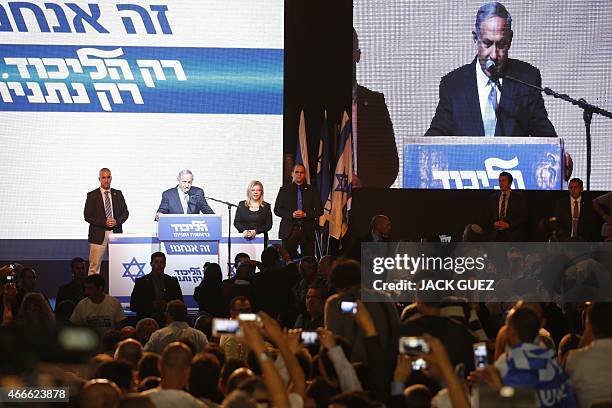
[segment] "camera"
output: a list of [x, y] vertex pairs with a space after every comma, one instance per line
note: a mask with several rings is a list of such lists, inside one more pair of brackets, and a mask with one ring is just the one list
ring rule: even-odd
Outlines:
[[301, 342], [305, 345], [312, 345], [317, 344], [318, 340], [318, 333], [314, 331], [302, 331], [300, 335]]
[[356, 314], [357, 312], [357, 304], [356, 302], [346, 301], [342, 301], [340, 305], [341, 310], [343, 313], [352, 314]]
[[224, 335], [236, 335], [239, 330], [239, 320], [226, 319], [214, 318], [213, 321], [212, 334], [215, 336]]

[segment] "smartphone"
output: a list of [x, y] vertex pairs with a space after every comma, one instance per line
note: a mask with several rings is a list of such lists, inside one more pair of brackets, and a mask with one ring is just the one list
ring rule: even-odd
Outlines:
[[240, 320], [247, 321], [252, 321], [261, 322], [260, 316], [254, 313], [241, 313], [238, 315], [238, 319]]
[[416, 356], [420, 354], [429, 353], [430, 349], [429, 345], [423, 337], [409, 336], [404, 337], [400, 337], [399, 342], [399, 354], [406, 354], [412, 356]]
[[6, 278], [6, 283], [15, 283], [16, 281], [15, 276], [13, 275], [7, 275]]
[[478, 342], [473, 344], [474, 358], [475, 366], [476, 370], [480, 370], [484, 368], [487, 363], [488, 358], [487, 357], [487, 346], [486, 342]]
[[352, 314], [356, 314], [357, 312], [357, 304], [356, 302], [346, 301], [342, 301], [340, 305], [342, 313]]
[[217, 318], [213, 318], [212, 333], [214, 336], [227, 335], [236, 335], [239, 329], [239, 320], [225, 319]]
[[317, 344], [318, 340], [318, 333], [314, 331], [302, 331], [300, 335], [301, 342], [305, 345], [312, 345]]
[[422, 358], [419, 358], [412, 361], [412, 370], [417, 371], [424, 369], [428, 366], [427, 365], [426, 361]]

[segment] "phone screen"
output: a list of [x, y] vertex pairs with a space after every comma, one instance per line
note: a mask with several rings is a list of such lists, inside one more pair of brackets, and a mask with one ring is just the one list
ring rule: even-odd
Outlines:
[[213, 321], [213, 335], [218, 336], [216, 335], [220, 335], [227, 334], [234, 335], [238, 332], [239, 328], [239, 321], [230, 319], [219, 319], [215, 318]]
[[302, 331], [300, 337], [303, 344], [308, 345], [312, 345], [317, 343], [318, 341], [318, 333], [313, 331]]
[[478, 342], [473, 345], [474, 354], [475, 368], [478, 369], [483, 369], [487, 363], [487, 347], [485, 342]]
[[357, 304], [356, 302], [346, 301], [342, 301], [341, 304], [341, 311], [344, 313], [352, 314], [356, 314], [357, 312]]

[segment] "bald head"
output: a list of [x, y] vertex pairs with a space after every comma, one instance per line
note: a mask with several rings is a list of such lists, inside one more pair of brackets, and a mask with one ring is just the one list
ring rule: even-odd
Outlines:
[[371, 220], [371, 228], [373, 232], [385, 238], [388, 238], [391, 231], [391, 222], [390, 218], [385, 215], [380, 214], [374, 216]]
[[187, 368], [191, 366], [191, 361], [193, 356], [191, 351], [188, 346], [181, 342], [172, 342], [165, 348], [162, 357], [161, 363], [163, 367], [170, 369], [180, 369]]
[[86, 406], [89, 408], [113, 408], [118, 406], [121, 394], [121, 391], [117, 385], [111, 381], [104, 379], [95, 379], [87, 382], [84, 386], [79, 394], [80, 406]]
[[188, 384], [191, 366], [191, 362], [193, 355], [189, 347], [181, 342], [176, 341], [171, 343], [165, 348], [160, 363], [161, 381], [161, 387], [165, 389], [182, 389]]

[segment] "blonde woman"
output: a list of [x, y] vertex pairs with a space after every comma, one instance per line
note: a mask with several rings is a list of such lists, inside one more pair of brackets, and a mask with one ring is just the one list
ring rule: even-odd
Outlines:
[[258, 234], [264, 233], [264, 247], [267, 247], [268, 241], [268, 232], [272, 227], [272, 216], [270, 204], [264, 201], [264, 188], [260, 181], [254, 180], [249, 183], [247, 189], [246, 200], [240, 202], [235, 216], [234, 225], [239, 232], [243, 233], [246, 239], [253, 239]]

